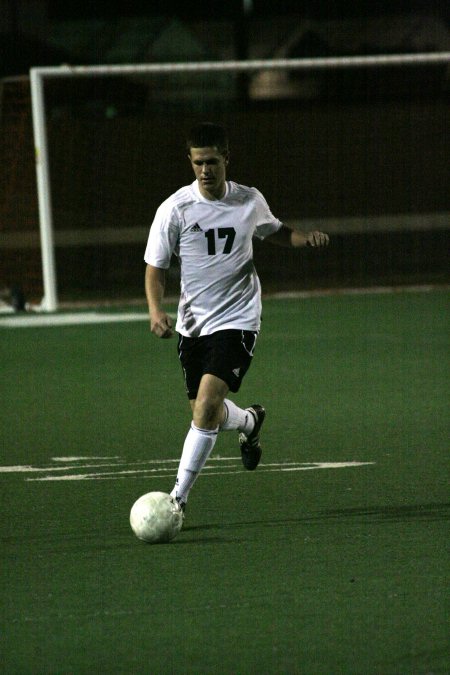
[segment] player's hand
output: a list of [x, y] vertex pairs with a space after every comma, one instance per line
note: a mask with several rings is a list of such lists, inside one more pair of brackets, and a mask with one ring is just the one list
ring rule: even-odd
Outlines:
[[325, 233], [318, 231], [311, 231], [306, 236], [306, 245], [309, 247], [318, 248], [322, 248], [328, 246], [329, 242], [329, 236]]
[[158, 337], [165, 339], [172, 337], [174, 333], [173, 328], [172, 319], [165, 312], [161, 312], [151, 316], [150, 323], [151, 327], [151, 331]]

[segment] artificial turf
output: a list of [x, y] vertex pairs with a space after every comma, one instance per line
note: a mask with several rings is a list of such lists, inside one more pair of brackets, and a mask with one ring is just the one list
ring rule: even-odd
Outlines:
[[33, 675], [101, 673], [206, 674], [402, 675], [449, 672], [447, 575], [448, 565], [448, 296], [444, 291], [265, 300], [262, 331], [251, 368], [235, 401], [244, 406], [260, 401], [267, 409], [261, 466], [253, 473], [243, 470], [235, 433], [221, 433], [210, 461], [191, 492], [184, 529], [170, 545], [147, 545], [134, 538], [128, 523], [129, 508], [138, 496], [150, 490], [170, 491], [190, 415], [174, 341], [160, 341], [150, 334], [146, 321], [55, 327], [3, 328], [0, 320], [1, 382], [1, 481], [2, 527], [1, 672]]

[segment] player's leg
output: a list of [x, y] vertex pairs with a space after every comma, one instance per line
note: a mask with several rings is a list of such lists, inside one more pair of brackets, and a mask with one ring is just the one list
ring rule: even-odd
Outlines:
[[221, 419], [219, 427], [219, 431], [237, 431], [249, 434], [253, 429], [255, 425], [255, 418], [250, 410], [241, 408], [228, 398], [224, 398], [223, 407]]
[[175, 486], [171, 494], [183, 505], [186, 504], [190, 491], [209, 456], [215, 444], [219, 428], [219, 423], [223, 414], [223, 402], [228, 390], [228, 385], [218, 377], [206, 373], [201, 379], [196, 398], [191, 400], [191, 406], [193, 413], [193, 419], [188, 433], [185, 440], [178, 470]]
[[226, 398], [228, 390], [237, 392], [244, 376], [250, 366], [257, 337], [256, 333], [247, 331], [225, 330], [203, 338], [187, 338], [180, 336], [178, 347], [178, 352], [184, 374], [186, 389], [192, 408], [193, 420], [184, 444], [175, 486], [171, 493], [182, 503], [186, 503], [190, 490], [214, 447], [219, 430], [237, 430], [241, 432], [239, 439], [243, 464], [248, 469], [255, 469], [261, 457], [261, 448], [259, 442], [259, 431], [264, 420], [265, 412], [262, 406], [255, 405], [244, 411]]
[[224, 420], [220, 426], [220, 431], [235, 430], [239, 431], [239, 441], [241, 452], [242, 461], [245, 467], [249, 470], [254, 470], [258, 465], [261, 457], [262, 451], [260, 443], [260, 431], [265, 418], [265, 409], [259, 404], [255, 404], [245, 409], [240, 408], [229, 399], [225, 399], [224, 404]]
[[218, 430], [219, 426], [224, 418], [224, 401], [229, 389], [228, 385], [224, 380], [217, 376], [206, 372], [201, 379], [199, 387], [193, 408], [193, 422], [195, 426], [205, 429], [213, 429]]
[[[215, 428], [219, 426], [219, 431], [238, 431], [250, 436], [258, 422], [258, 414], [253, 408], [245, 409], [241, 408], [225, 397], [230, 387], [235, 393], [240, 387], [242, 380], [250, 365], [252, 353], [243, 350], [243, 331], [222, 331], [223, 335], [212, 336], [213, 346], [210, 351], [207, 363], [208, 373], [203, 377], [195, 400], [191, 400], [194, 424], [201, 428]], [[255, 336], [250, 334], [250, 342], [254, 346]]]
[[[194, 424], [207, 428], [215, 428], [218, 424], [221, 431], [235, 430], [247, 434], [251, 433], [255, 425], [255, 412], [240, 408], [224, 396], [223, 403], [218, 420], [215, 418], [219, 401], [215, 401], [216, 384], [214, 378], [203, 380], [198, 403], [200, 384], [204, 374], [214, 376], [226, 384], [229, 390], [235, 393], [239, 390], [244, 377], [250, 366], [256, 344], [257, 334], [251, 331], [233, 330], [224, 330], [202, 338], [188, 338], [181, 336], [179, 340], [178, 351], [184, 374], [186, 390], [191, 404]], [[211, 414], [214, 418], [211, 423]]]
[[[259, 403], [243, 409], [228, 399], [224, 399], [223, 413], [220, 425], [220, 431], [236, 430], [240, 432], [239, 439], [242, 461], [247, 470], [255, 470], [260, 460], [262, 452], [260, 442], [260, 431], [265, 418], [265, 410]], [[251, 364], [257, 339], [257, 333], [250, 331], [223, 331], [224, 335], [218, 337], [222, 340], [222, 344], [226, 346], [221, 354], [220, 349], [215, 352], [219, 358], [214, 362], [215, 373], [220, 375], [227, 383], [231, 391], [235, 393], [239, 390], [243, 379]]]

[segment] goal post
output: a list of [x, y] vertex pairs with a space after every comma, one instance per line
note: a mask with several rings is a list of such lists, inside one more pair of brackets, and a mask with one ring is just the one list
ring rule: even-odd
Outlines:
[[44, 294], [40, 306], [40, 310], [50, 312], [58, 310], [58, 296], [56, 270], [54, 235], [52, 213], [50, 176], [47, 135], [45, 115], [44, 76], [37, 68], [30, 70], [30, 79], [33, 129], [35, 144], [35, 155], [39, 218], [39, 224]]
[[[40, 309], [49, 312], [57, 310], [59, 303], [58, 277], [56, 269], [52, 170], [48, 133], [48, 119], [45, 84], [53, 80], [66, 80], [72, 78], [102, 78], [127, 76], [137, 78], [148, 76], [155, 78], [180, 74], [208, 74], [214, 76], [227, 73], [236, 74], [240, 73], [310, 71], [335, 70], [365, 68], [385, 68], [450, 64], [450, 52], [439, 52], [435, 53], [316, 58], [205, 62], [193, 63], [180, 63], [80, 66], [37, 67], [30, 70], [30, 76], [33, 128], [35, 152], [37, 188], [39, 211], [39, 224], [43, 279], [43, 296]], [[161, 200], [168, 195], [161, 195]]]

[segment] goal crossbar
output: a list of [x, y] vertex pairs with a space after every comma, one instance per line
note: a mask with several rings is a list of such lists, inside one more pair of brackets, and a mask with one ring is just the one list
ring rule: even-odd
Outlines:
[[450, 63], [450, 51], [409, 54], [379, 55], [281, 59], [259, 59], [197, 62], [183, 63], [100, 65], [75, 66], [68, 64], [51, 67], [37, 67], [30, 70], [31, 74], [35, 73], [42, 77], [61, 77], [71, 75], [81, 76], [86, 75], [149, 74], [161, 74], [186, 72], [233, 71], [250, 71], [263, 69], [278, 70], [286, 70], [363, 67], [398, 66], [429, 64]]
[[41, 311], [56, 311], [58, 306], [56, 268], [47, 134], [45, 116], [44, 79], [50, 78], [94, 76], [98, 75], [147, 74], [162, 75], [170, 73], [229, 72], [249, 72], [261, 70], [297, 70], [338, 69], [360, 67], [414, 66], [450, 63], [450, 51], [409, 54], [354, 56], [292, 59], [259, 59], [181, 63], [139, 64], [75, 66], [68, 64], [49, 67], [34, 67], [30, 69], [30, 76], [33, 128], [35, 152], [40, 235], [44, 293], [40, 307]]

